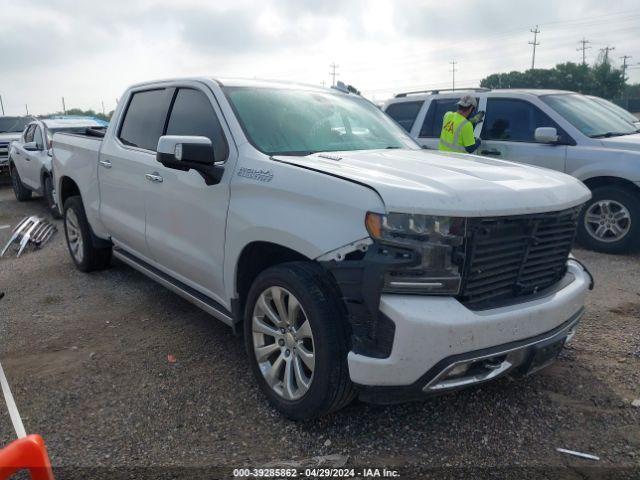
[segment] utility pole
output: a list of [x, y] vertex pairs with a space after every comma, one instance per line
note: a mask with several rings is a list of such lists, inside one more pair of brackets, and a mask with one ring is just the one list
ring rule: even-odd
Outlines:
[[101, 101], [102, 107], [102, 112], [105, 117], [106, 115], [105, 110], [104, 101]]
[[340, 66], [334, 63], [333, 63], [330, 64], [330, 69], [331, 69], [329, 74], [332, 76], [332, 86], [335, 86], [336, 84], [337, 68]]
[[622, 70], [623, 76], [623, 80], [625, 83], [627, 79], [626, 75], [626, 71], [628, 66], [627, 60], [633, 57], [628, 55], [624, 55], [620, 57], [623, 61]]
[[2, 97], [0, 94], [0, 105], [2, 112], [3, 117], [5, 115], [3, 103]]
[[611, 47], [607, 46], [604, 48], [600, 49], [600, 51], [604, 53], [603, 59], [603, 63], [608, 64], [608, 62], [609, 52], [615, 50], [615, 47]]
[[26, 115], [29, 116], [29, 114], [28, 105], [26, 104], [25, 103]]
[[582, 51], [582, 64], [586, 66], [586, 51], [587, 49], [591, 49], [592, 47], [586, 45], [590, 43], [592, 43], [588, 40], [587, 40], [583, 37], [584, 38], [578, 42], [582, 45], [576, 49], [578, 51]]
[[533, 46], [532, 63], [531, 69], [535, 69], [535, 62], [536, 46], [541, 44], [537, 41], [537, 36], [540, 32], [540, 31], [537, 24], [535, 28], [536, 29], [531, 29], [530, 32], [534, 34], [534, 37], [533, 42], [528, 42], [529, 44]]
[[450, 61], [449, 64], [452, 65], [452, 70], [451, 68], [452, 76], [452, 89], [455, 90], [455, 79], [456, 65], [458, 62], [454, 60], [452, 61]]
[[64, 96], [61, 97], [62, 101], [63, 114], [66, 115], [66, 108]]

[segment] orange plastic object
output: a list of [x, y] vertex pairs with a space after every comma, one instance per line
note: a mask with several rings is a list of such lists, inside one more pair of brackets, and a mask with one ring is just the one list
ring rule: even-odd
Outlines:
[[54, 480], [54, 478], [49, 459], [44, 442], [41, 436], [36, 434], [32, 434], [13, 442], [0, 451], [0, 480], [7, 480], [15, 473], [22, 470], [28, 470], [31, 476], [32, 480]]

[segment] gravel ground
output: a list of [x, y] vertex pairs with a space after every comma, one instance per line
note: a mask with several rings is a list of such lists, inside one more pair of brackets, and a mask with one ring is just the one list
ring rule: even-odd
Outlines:
[[[7, 294], [0, 304], [0, 356], [28, 431], [44, 435], [53, 464], [61, 469], [58, 478], [71, 478], [82, 467], [104, 467], [114, 478], [127, 468], [158, 467], [174, 467], [186, 477], [211, 478], [231, 476], [231, 468], [259, 466], [275, 460], [296, 460], [332, 454], [348, 456], [347, 466], [396, 468], [403, 478], [460, 478], [478, 474], [520, 478], [546, 475], [550, 478], [640, 478], [640, 409], [631, 405], [640, 394], [640, 256], [608, 256], [580, 250], [574, 252], [592, 271], [597, 281], [579, 332], [555, 364], [531, 378], [516, 382], [504, 379], [488, 385], [415, 403], [380, 407], [357, 402], [329, 418], [297, 424], [278, 416], [259, 392], [251, 376], [241, 341], [223, 324], [118, 261], [107, 271], [85, 275], [75, 269], [64, 245], [60, 222], [59, 232], [44, 249], [16, 257], [0, 258], [0, 290]], [[0, 245], [4, 245], [10, 230], [1, 226], [13, 225], [26, 214], [47, 214], [40, 198], [18, 204], [8, 186], [0, 186]], [[556, 446], [599, 455], [600, 461], [583, 460], [556, 452]], [[0, 446], [14, 437], [7, 415], [0, 414]], [[95, 478], [100, 469], [79, 476]], [[177, 363], [168, 363], [168, 354], [176, 356]]]

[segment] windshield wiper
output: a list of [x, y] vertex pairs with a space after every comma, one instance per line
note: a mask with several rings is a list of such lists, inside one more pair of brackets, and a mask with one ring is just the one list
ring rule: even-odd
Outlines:
[[275, 152], [270, 154], [271, 157], [276, 156], [307, 156], [320, 152], [314, 151], [287, 151], [283, 152]]
[[606, 133], [590, 135], [590, 138], [608, 138], [616, 136], [622, 136], [629, 135], [634, 133], [636, 132], [606, 132]]

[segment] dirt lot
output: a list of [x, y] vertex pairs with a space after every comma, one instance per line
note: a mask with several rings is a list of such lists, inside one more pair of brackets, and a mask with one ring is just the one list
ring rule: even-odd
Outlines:
[[[631, 401], [640, 398], [640, 256], [607, 256], [579, 250], [574, 253], [590, 267], [597, 281], [578, 334], [555, 365], [519, 383], [507, 380], [418, 403], [378, 407], [357, 402], [332, 417], [305, 423], [294, 423], [281, 418], [267, 403], [251, 378], [241, 340], [221, 323], [119, 262], [106, 271], [85, 276], [73, 267], [60, 232], [45, 248], [22, 256], [0, 259], [0, 290], [7, 294], [0, 304], [0, 356], [28, 430], [44, 435], [53, 463], [60, 467], [110, 467], [113, 479], [127, 467], [203, 467], [188, 474], [196, 478], [230, 477], [231, 468], [259, 466], [274, 460], [291, 460], [333, 454], [349, 456], [347, 466], [397, 468], [403, 479], [466, 475], [495, 475], [517, 478], [547, 474], [549, 478], [640, 478], [640, 408], [634, 408]], [[47, 214], [40, 199], [18, 204], [8, 186], [0, 187], [0, 244], [4, 245], [10, 230], [1, 226], [14, 224], [26, 214]], [[12, 439], [11, 425], [0, 402], [0, 446]], [[557, 446], [601, 456], [601, 461], [583, 460], [555, 452]], [[77, 470], [60, 470], [60, 478], [71, 478]], [[167, 361], [168, 353], [178, 358], [174, 365]]]

